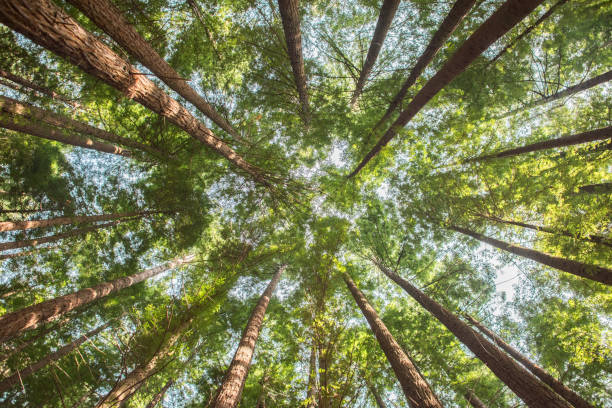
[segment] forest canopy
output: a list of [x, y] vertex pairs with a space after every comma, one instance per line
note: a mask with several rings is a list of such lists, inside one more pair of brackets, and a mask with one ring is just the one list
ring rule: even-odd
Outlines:
[[341, 0], [0, 0], [0, 405], [4, 407], [400, 408], [476, 407], [589, 408], [612, 406], [612, 0]]

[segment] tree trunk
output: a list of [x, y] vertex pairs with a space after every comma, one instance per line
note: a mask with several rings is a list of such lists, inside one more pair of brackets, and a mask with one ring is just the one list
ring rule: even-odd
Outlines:
[[61, 217], [43, 220], [17, 221], [8, 221], [0, 222], [0, 232], [18, 230], [23, 230], [61, 225], [84, 223], [102, 221], [107, 221], [130, 217], [150, 215], [162, 213], [160, 211], [139, 211], [135, 212], [129, 212], [108, 214], [85, 216]]
[[462, 233], [501, 249], [551, 267], [584, 278], [596, 281], [608, 285], [612, 285], [612, 270], [610, 269], [554, 256], [534, 250], [504, 242], [460, 227], [450, 226], [449, 229]]
[[174, 379], [169, 379], [163, 387], [151, 400], [147, 405], [146, 408], [152, 408], [156, 407], [163, 398], [168, 389], [174, 385]]
[[530, 361], [530, 360], [508, 344], [501, 338], [479, 322], [470, 316], [466, 314], [465, 318], [482, 333], [491, 339], [494, 343], [513, 357], [543, 382], [552, 388], [556, 392], [576, 408], [593, 408], [593, 406], [586, 401], [574, 391], [548, 373], [544, 369]]
[[512, 220], [506, 220], [493, 216], [489, 216], [482, 214], [477, 214], [478, 216], [492, 221], [509, 225], [513, 225], [551, 234], [564, 236], [576, 239], [581, 241], [594, 243], [607, 246], [612, 248], [612, 242], [602, 236], [594, 235], [583, 236], [570, 233], [569, 231], [558, 230], [548, 227], [543, 227]]
[[343, 277], [351, 293], [369, 324], [394, 371], [402, 387], [402, 389], [410, 406], [416, 408], [433, 407], [438, 408], [442, 408], [442, 405], [425, 380], [414, 365], [408, 355], [403, 351], [399, 345], [363, 294], [348, 275], [344, 272]]
[[234, 137], [240, 138], [238, 132], [210, 105], [175, 71], [129, 23], [110, 0], [67, 0], [82, 12], [122, 47], [149, 69], [168, 86], [192, 104], [221, 128]]
[[311, 349], [309, 363], [309, 372], [307, 390], [307, 401], [306, 408], [317, 408], [317, 396], [318, 392], [317, 381], [317, 350], [316, 343], [313, 338]]
[[14, 131], [31, 135], [37, 137], [70, 145], [98, 151], [104, 153], [108, 153], [130, 158], [132, 156], [131, 152], [124, 150], [120, 146], [99, 142], [94, 140], [77, 134], [69, 134], [68, 132], [44, 126], [40, 126], [33, 123], [28, 123], [17, 117], [10, 115], [0, 115], [0, 127]]
[[39, 108], [33, 105], [3, 96], [0, 96], [0, 109], [8, 113], [25, 117], [33, 121], [42, 121], [50, 125], [72, 130], [76, 131], [82, 134], [87, 135], [110, 142], [119, 144], [150, 153], [156, 156], [166, 157], [166, 154], [154, 148], [89, 125], [86, 123], [74, 120], [69, 117]]
[[38, 248], [33, 250], [16, 252], [8, 254], [4, 254], [0, 255], [0, 260], [10, 259], [20, 257], [31, 255], [38, 253], [44, 250], [55, 249], [59, 247], [59, 245], [54, 245], [45, 247], [41, 248]]
[[581, 193], [594, 194], [608, 194], [612, 193], [612, 182], [607, 182], [609, 183], [604, 183], [596, 184], [581, 186], [579, 188], [579, 192]]
[[217, 395], [211, 405], [212, 408], [235, 408], [239, 402], [249, 369], [256, 342], [260, 331], [268, 304], [282, 273], [285, 269], [287, 265], [282, 265], [278, 269], [259, 300], [248, 321], [243, 335]]
[[6, 314], [0, 317], [0, 342], [13, 337], [27, 330], [31, 330], [38, 325], [52, 320], [76, 308], [87, 304], [157, 275], [168, 270], [193, 261], [195, 255], [188, 255], [176, 259], [166, 264], [142, 271], [136, 274], [100, 284], [93, 287], [80, 290], [76, 292], [36, 304], [11, 313]]
[[407, 92], [420, 76], [423, 71], [432, 60], [461, 22], [475, 3], [475, 0], [457, 0], [431, 39], [425, 50], [419, 58], [400, 90], [395, 96], [383, 116], [375, 126], [372, 132], [374, 132], [388, 120], [396, 109], [398, 108], [406, 96]]
[[427, 82], [397, 119], [380, 139], [374, 147], [364, 158], [348, 177], [354, 176], [396, 135], [398, 130], [402, 129], [434, 96], [460, 74], [484, 51], [537, 7], [544, 0], [508, 0], [501, 5], [499, 9], [480, 26], [447, 61], [441, 69]]
[[0, 356], [0, 362], [5, 361], [9, 359], [14, 355], [20, 352], [29, 346], [49, 333], [57, 330], [71, 320], [69, 318], [65, 318], [60, 321], [45, 329], [40, 331], [41, 332], [32, 337], [28, 340], [8, 351], [7, 353]]
[[129, 98], [158, 114], [185, 131], [194, 138], [205, 144], [239, 168], [249, 174], [259, 183], [269, 186], [265, 178], [256, 167], [247, 162], [230, 147], [215, 136], [211, 130], [207, 128], [174, 99], [169, 96], [133, 66], [120, 57], [93, 35], [85, 30], [63, 10], [48, 0], [32, 0], [26, 3], [19, 0], [0, 0], [0, 21], [40, 45], [67, 59], [88, 73], [122, 92]]
[[362, 92], [366, 82], [376, 61], [397, 10], [401, 0], [384, 0], [383, 4], [381, 8], [377, 23], [371, 43], [362, 69], [350, 102], [351, 108], [355, 106], [357, 100]]
[[0, 76], [20, 85], [28, 88], [45, 95], [52, 99], [61, 101], [75, 108], [79, 107], [79, 104], [47, 88], [38, 85], [24, 78], [20, 77], [2, 69], [0, 69]]
[[329, 391], [330, 391], [328, 378], [329, 370], [329, 364], [330, 352], [329, 347], [324, 347], [324, 344], [318, 344], [318, 360], [319, 382], [319, 389], [318, 408], [330, 408], [330, 404]]
[[473, 391], [469, 390], [465, 392], [464, 396], [466, 400], [469, 404], [475, 408], [488, 408], [474, 393]]
[[387, 408], [387, 407], [384, 401], [376, 389], [373, 385], [368, 379], [364, 377], [365, 382], [368, 389], [373, 396], [375, 400], [378, 407], [379, 408]]
[[571, 408], [571, 406], [501, 350], [462, 321], [456, 316], [429, 297], [417, 288], [377, 261], [374, 262], [381, 271], [402, 288], [446, 327], [466, 346], [504, 383], [521, 399], [531, 408]]
[[6, 378], [0, 382], [0, 392], [4, 392], [10, 389], [14, 386], [21, 383], [22, 380], [41, 369], [45, 367], [49, 364], [58, 360], [80, 346], [82, 344], [99, 333], [110, 325], [110, 322], [109, 322], [87, 333], [71, 343], [64, 346], [35, 363], [30, 365], [29, 366]]
[[517, 148], [505, 150], [500, 152], [468, 159], [462, 163], [476, 162], [489, 159], [502, 158], [516, 156], [521, 154], [561, 147], [563, 147], [586, 143], [599, 140], [603, 140], [612, 138], [612, 126], [594, 130], [543, 141], [530, 144]]
[[278, 0], [279, 9], [281, 16], [285, 37], [286, 44], [298, 93], [303, 114], [306, 122], [309, 122], [310, 113], [308, 97], [307, 85], [302, 52], [302, 46], [299, 11], [299, 0]]

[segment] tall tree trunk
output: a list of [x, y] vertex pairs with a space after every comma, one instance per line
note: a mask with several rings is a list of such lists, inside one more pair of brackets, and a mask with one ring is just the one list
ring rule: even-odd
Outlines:
[[285, 37], [286, 44], [298, 93], [303, 114], [306, 122], [308, 122], [310, 117], [310, 112], [308, 96], [307, 85], [302, 52], [302, 45], [299, 10], [299, 0], [278, 0], [279, 9], [281, 16]]
[[129, 23], [110, 0], [67, 0], [80, 10], [98, 26], [118, 43], [122, 47], [149, 69], [168, 86], [192, 104], [221, 128], [234, 137], [240, 138], [238, 132], [209, 104], [177, 73]]
[[477, 320], [466, 314], [465, 318], [482, 333], [488, 337], [498, 346], [505, 351], [519, 362], [543, 382], [552, 388], [556, 392], [576, 408], [593, 408], [593, 406], [586, 401], [574, 391], [548, 373], [544, 369], [532, 362], [518, 351], [505, 342], [501, 337], [494, 333]]
[[508, 0], [472, 34], [448, 60], [444, 65], [422, 88], [372, 149], [349, 175], [349, 178], [358, 173], [397, 133], [401, 129], [441, 90], [460, 74], [486, 49], [535, 9], [543, 0]]
[[230, 147], [218, 138], [186, 109], [157, 86], [133, 66], [120, 57], [93, 35], [85, 30], [63, 10], [48, 0], [32, 0], [26, 3], [19, 0], [0, 0], [0, 21], [40, 45], [67, 59], [88, 73], [122, 92], [129, 98], [158, 114], [185, 131], [194, 138], [206, 145], [238, 167], [249, 174], [259, 183], [268, 186], [266, 179], [256, 167], [247, 162]]
[[384, 0], [383, 4], [381, 8], [377, 23], [371, 43], [362, 69], [350, 102], [351, 107], [354, 107], [362, 91], [379, 54], [399, 5], [401, 0]]
[[21, 230], [71, 224], [75, 224], [102, 221], [109, 221], [129, 217], [142, 216], [163, 213], [160, 211], [137, 211], [133, 212], [128, 212], [97, 215], [85, 216], [61, 217], [43, 220], [15, 221], [8, 221], [0, 222], [0, 232], [6, 231]]
[[489, 159], [502, 158], [516, 156], [521, 154], [561, 147], [563, 147], [586, 143], [599, 140], [603, 140], [612, 138], [612, 126], [589, 131], [534, 143], [512, 149], [505, 150], [500, 152], [481, 156], [465, 160], [463, 163], [475, 162]]
[[330, 353], [329, 344], [327, 345], [320, 343], [318, 346], [318, 360], [319, 382], [319, 389], [318, 408], [330, 408], [330, 400], [329, 396], [330, 392], [329, 381], [329, 365]]
[[449, 311], [429, 297], [417, 288], [377, 261], [375, 261], [376, 266], [386, 275], [403, 289], [445, 326], [486, 365], [504, 383], [521, 399], [531, 408], [571, 408], [571, 406], [505, 353]]
[[423, 71], [433, 59], [473, 6], [476, 0], [457, 0], [431, 39], [425, 50], [419, 58], [400, 90], [395, 96], [383, 116], [374, 127], [373, 133], [388, 120], [396, 109], [398, 108], [406, 96], [408, 91], [420, 76]]
[[70, 134], [66, 131], [49, 127], [37, 125], [33, 123], [28, 123], [17, 117], [10, 115], [0, 115], [0, 127], [14, 131], [70, 145], [98, 151], [104, 153], [108, 153], [130, 158], [132, 156], [131, 152], [124, 150], [120, 146], [99, 142], [89, 138], [76, 134]]
[[193, 12], [196, 16], [200, 22], [204, 29], [207, 37], [219, 61], [222, 61], [223, 59], [222, 55], [219, 52], [217, 48], [217, 43], [214, 38], [206, 22], [199, 6], [195, 0], [187, 0], [187, 2], [191, 7]]
[[155, 394], [155, 395], [147, 405], [146, 408], [153, 408], [157, 406], [163, 398], [168, 389], [174, 385], [174, 379], [169, 379], [159, 392]]
[[368, 379], [364, 377], [365, 382], [368, 389], [373, 396], [375, 400], [378, 407], [379, 408], [387, 408], [387, 407], [384, 401], [374, 386]]
[[166, 264], [142, 271], [136, 274], [100, 284], [90, 288], [83, 289], [73, 293], [59, 297], [3, 315], [0, 319], [0, 341], [5, 341], [27, 330], [31, 330], [41, 323], [50, 321], [70, 311], [125, 288], [129, 287], [168, 270], [190, 262], [194, 259], [194, 255], [188, 255], [176, 259]]
[[594, 243], [612, 247], [612, 242], [605, 237], [596, 235], [592, 235], [584, 236], [573, 234], [568, 231], [558, 230], [548, 227], [534, 225], [518, 221], [502, 219], [494, 216], [489, 216], [482, 214], [477, 214], [478, 216], [492, 221], [509, 225], [513, 225], [541, 232], [573, 238], [581, 241]]
[[579, 192], [581, 193], [594, 194], [607, 194], [612, 193], [612, 182], [606, 182], [608, 183], [604, 183], [588, 185], [580, 186], [579, 188]]
[[71, 343], [64, 346], [35, 363], [30, 365], [14, 374], [0, 381], [0, 392], [4, 392], [10, 389], [14, 386], [21, 383], [22, 379], [28, 377], [49, 364], [58, 360], [80, 346], [82, 344], [109, 326], [111, 322], [109, 322], [89, 332]]
[[404, 352], [363, 294], [356, 286], [348, 274], [344, 273], [343, 277], [348, 288], [369, 324], [394, 371], [402, 387], [402, 389], [410, 406], [416, 408], [432, 407], [441, 408], [442, 406], [440, 402], [418, 370], [414, 365], [408, 355]]
[[63, 115], [57, 114], [51, 111], [41, 109], [33, 105], [3, 96], [0, 96], [0, 110], [4, 111], [13, 115], [17, 115], [25, 117], [33, 121], [42, 121], [50, 125], [72, 130], [76, 131], [82, 134], [87, 135], [110, 142], [119, 144], [150, 153], [156, 156], [166, 157], [164, 153], [152, 147], [140, 143], [133, 140], [122, 137]]
[[59, 247], [59, 245], [53, 245], [51, 246], [50, 246], [39, 248], [33, 250], [16, 252], [8, 254], [1, 254], [0, 256], [0, 260], [10, 259], [20, 257], [32, 255], [40, 252], [46, 250], [55, 249]]
[[269, 377], [267, 373], [263, 373], [265, 374], [260, 382], [261, 386], [261, 390], [257, 401], [256, 408], [266, 408], [267, 388], [268, 383], [269, 381]]
[[469, 390], [465, 392], [464, 396], [466, 400], [469, 404], [475, 408], [489, 408], [478, 398], [477, 394], [476, 396], [473, 391]]
[[52, 90], [38, 85], [24, 78], [11, 73], [5, 70], [0, 68], [0, 76], [20, 85], [45, 95], [52, 99], [61, 101], [73, 107], [79, 107], [79, 104], [57, 93]]
[[607, 268], [588, 264], [564, 258], [557, 257], [531, 249], [511, 244], [492, 238], [483, 235], [460, 227], [450, 226], [449, 229], [456, 231], [474, 238], [498, 248], [509, 252], [535, 261], [559, 270], [567, 272], [576, 276], [596, 281], [608, 285], [612, 285], [612, 270]]
[[278, 269], [259, 300], [248, 321], [241, 340], [226, 374], [223, 382], [211, 406], [213, 408], [235, 408], [239, 402], [249, 369], [255, 346], [270, 299], [286, 266], [282, 265]]
[[5, 361], [9, 359], [14, 355], [21, 352], [23, 350], [43, 337], [47, 334], [56, 330], [57, 330], [71, 320], [69, 318], [65, 318], [60, 321], [43, 330], [41, 330], [38, 334], [34, 336], [10, 350], [7, 353], [0, 356], [0, 362]]
[[309, 362], [309, 372], [307, 390], [307, 401], [306, 408], [317, 408], [317, 396], [318, 392], [317, 381], [317, 347], [314, 338], [311, 347]]

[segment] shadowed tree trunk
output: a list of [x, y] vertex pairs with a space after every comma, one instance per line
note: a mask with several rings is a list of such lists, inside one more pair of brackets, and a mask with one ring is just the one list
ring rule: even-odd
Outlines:
[[398, 108], [406, 96], [408, 91], [414, 84], [428, 64], [432, 61], [435, 56], [473, 6], [476, 0], [457, 0], [437, 30], [434, 34], [422, 55], [420, 56], [405, 82], [401, 86], [400, 90], [395, 96], [383, 116], [374, 127], [372, 132], [374, 132], [388, 120], [396, 109]]
[[548, 373], [542, 368], [537, 365], [508, 344], [501, 338], [479, 322], [470, 316], [466, 314], [465, 318], [482, 333], [491, 339], [497, 345], [513, 357], [543, 382], [552, 388], [556, 392], [572, 404], [576, 408], [593, 408], [593, 406], [586, 401], [574, 391]]
[[442, 405], [425, 380], [414, 365], [408, 355], [403, 351], [399, 345], [363, 294], [356, 286], [348, 274], [344, 273], [343, 277], [348, 288], [369, 324], [394, 371], [401, 385], [405, 396], [410, 406], [422, 408], [428, 407], [442, 408]]
[[299, 0], [278, 0], [279, 9], [282, 21], [286, 44], [299, 97], [305, 121], [308, 122], [310, 117], [310, 112], [306, 78], [303, 59], [299, 9]]
[[380, 139], [372, 149], [349, 175], [349, 178], [358, 173], [397, 133], [401, 129], [441, 90], [460, 74], [486, 49], [535, 9], [543, 0], [508, 0], [501, 5], [499, 9], [480, 26], [447, 61], [443, 66], [423, 87], [415, 96], [408, 106]]
[[554, 256], [534, 250], [504, 242], [460, 227], [450, 226], [449, 229], [456, 231], [474, 238], [498, 248], [509, 252], [532, 260], [559, 270], [567, 272], [576, 276], [596, 281], [608, 285], [612, 285], [612, 270], [610, 269]]
[[275, 274], [260, 298], [249, 319], [233, 359], [227, 371], [223, 382], [211, 406], [213, 408], [235, 408], [239, 402], [249, 369], [255, 346], [270, 299], [280, 279], [281, 274], [285, 269], [287, 265], [281, 265]]
[[317, 408], [317, 396], [318, 392], [317, 381], [317, 349], [315, 340], [313, 339], [310, 352], [309, 365], [309, 373], [307, 389], [307, 408]]
[[379, 408], [387, 408], [387, 407], [384, 401], [372, 383], [365, 377], [364, 378], [365, 382], [368, 389], [373, 396], [375, 400], [378, 407]]
[[7, 353], [0, 356], [0, 362], [5, 361], [9, 359], [14, 355], [20, 352], [43, 337], [47, 334], [57, 330], [71, 320], [69, 318], [65, 318], [60, 321], [56, 323], [45, 329], [41, 330], [38, 334], [34, 336], [10, 350]]
[[500, 349], [474, 330], [452, 313], [443, 307], [407, 281], [377, 261], [374, 261], [375, 265], [386, 275], [403, 289], [445, 326], [466, 346], [505, 384], [521, 399], [531, 408], [572, 408], [569, 404]]
[[87, 333], [71, 343], [64, 346], [35, 363], [0, 381], [0, 392], [4, 392], [10, 389], [14, 386], [21, 383], [22, 379], [31, 375], [45, 367], [49, 364], [58, 360], [72, 351], [91, 338], [92, 338], [111, 324], [109, 322]]
[[188, 101], [220, 127], [235, 138], [241, 138], [238, 133], [220, 114], [189, 86], [186, 80], [181, 78], [179, 74], [175, 71], [129, 23], [111, 1], [107, 0], [67, 0], [80, 10], [98, 26], [127, 51], [148, 68], [167, 85]]
[[350, 103], [351, 108], [354, 107], [358, 99], [362, 92], [366, 82], [377, 59], [401, 0], [384, 0], [383, 4], [381, 8], [377, 23], [371, 43], [362, 69], [353, 94]]
[[163, 398], [168, 389], [174, 385], [174, 379], [169, 379], [159, 392], [155, 394], [155, 395], [147, 405], [146, 408], [153, 408], [157, 406]]
[[219, 61], [222, 61], [223, 59], [222, 55], [219, 52], [217, 48], [217, 43], [214, 38], [206, 22], [199, 6], [195, 0], [187, 0], [187, 2], [190, 6], [193, 12], [196, 16], [200, 22], [204, 29], [207, 37]]
[[264, 185], [270, 185], [256, 167], [247, 162], [230, 147], [216, 136], [181, 105], [154, 84], [134, 67], [120, 57], [93, 35], [85, 30], [63, 10], [48, 0], [32, 0], [26, 3], [19, 0], [0, 0], [0, 21], [40, 45], [67, 59], [88, 73], [117, 89], [130, 98], [163, 117], [183, 130], [197, 140], [208, 146], [240, 169], [248, 173], [258, 182]]
[[465, 392], [464, 396], [466, 400], [469, 404], [475, 408], [488, 408], [474, 393], [473, 391], [469, 390]]
[[13, 82], [40, 93], [46, 95], [52, 99], [61, 101], [73, 107], [79, 107], [79, 104], [47, 88], [38, 85], [24, 78], [20, 77], [0, 68], [0, 76], [5, 78]]
[[581, 186], [579, 188], [579, 192], [581, 193], [594, 194], [607, 194], [612, 193], [612, 182], [610, 183], [604, 183], [596, 184]]
[[0, 255], [0, 260], [10, 259], [20, 257], [32, 255], [40, 252], [46, 250], [55, 249], [59, 247], [61, 245], [50, 245], [52, 246], [43, 247], [28, 251], [24, 251], [16, 252], [8, 254], [4, 254]]
[[176, 259], [166, 264], [152, 268], [130, 276], [103, 283], [90, 288], [80, 290], [76, 292], [53, 299], [6, 314], [0, 317], [0, 341], [5, 341], [27, 330], [31, 330], [41, 323], [50, 321], [70, 311], [125, 288], [129, 287], [168, 270], [190, 262], [194, 259], [194, 255], [188, 255]]

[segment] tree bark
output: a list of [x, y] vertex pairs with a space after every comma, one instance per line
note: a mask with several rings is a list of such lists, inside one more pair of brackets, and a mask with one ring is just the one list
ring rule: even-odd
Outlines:
[[504, 242], [460, 227], [450, 226], [449, 229], [456, 231], [474, 238], [498, 248], [523, 257], [533, 260], [537, 262], [568, 273], [584, 278], [596, 281], [608, 285], [612, 285], [612, 270], [607, 268], [583, 263], [578, 261], [553, 256], [534, 250]]
[[20, 85], [45, 95], [52, 99], [61, 101], [75, 108], [79, 107], [79, 104], [55, 92], [50, 89], [40, 86], [24, 78], [20, 77], [0, 68], [0, 76]]
[[433, 59], [473, 6], [476, 0], [457, 0], [437, 30], [434, 34], [422, 55], [420, 56], [400, 90], [395, 96], [383, 116], [374, 127], [372, 132], [374, 132], [388, 120], [396, 109], [398, 108], [406, 96], [408, 91], [420, 76], [423, 71]]
[[56, 330], [57, 330], [71, 320], [69, 318], [65, 318], [60, 321], [45, 329], [40, 331], [41, 332], [32, 337], [28, 340], [8, 351], [7, 353], [0, 356], [0, 363], [9, 359], [14, 355], [21, 352], [23, 350], [43, 337], [47, 334]]
[[384, 0], [383, 4], [381, 8], [377, 23], [371, 43], [362, 69], [353, 94], [350, 103], [351, 108], [353, 108], [362, 92], [366, 82], [377, 59], [401, 0]]
[[494, 216], [489, 216], [482, 214], [477, 214], [478, 216], [492, 221], [509, 225], [513, 225], [541, 232], [573, 238], [581, 241], [594, 243], [610, 247], [612, 247], [612, 241], [609, 240], [602, 236], [594, 235], [583, 236], [570, 233], [569, 231], [557, 230], [549, 227], [533, 225], [518, 221], [502, 219]]
[[348, 288], [369, 324], [394, 371], [401, 385], [405, 396], [410, 406], [414, 408], [420, 408], [429, 407], [442, 408], [442, 405], [425, 380], [414, 365], [408, 355], [404, 352], [363, 294], [348, 275], [344, 272], [343, 277]]
[[147, 405], [146, 408], [152, 408], [156, 407], [163, 398], [168, 389], [174, 385], [174, 379], [169, 379], [163, 387], [151, 400]]
[[607, 194], [612, 193], [612, 182], [608, 182], [610, 183], [604, 183], [596, 184], [581, 186], [579, 188], [579, 192], [581, 193], [594, 194]]
[[32, 0], [26, 3], [19, 0], [0, 0], [0, 21], [40, 45], [67, 59], [88, 73], [117, 89], [130, 98], [163, 117], [183, 130], [197, 140], [208, 146], [240, 169], [248, 173], [259, 183], [270, 186], [259, 169], [247, 162], [230, 147], [216, 136], [181, 105], [154, 84], [134, 67], [120, 57], [93, 35], [85, 30], [63, 10], [48, 0]]
[[18, 370], [18, 372], [6, 378], [0, 382], [0, 392], [4, 392], [10, 389], [14, 386], [21, 383], [22, 379], [31, 375], [45, 367], [49, 364], [58, 360], [80, 346], [82, 344], [99, 333], [110, 325], [110, 322], [109, 322], [87, 333], [71, 343], [64, 346], [35, 363], [30, 365], [22, 370]]
[[16, 252], [8, 254], [1, 254], [0, 256], [0, 260], [10, 259], [20, 257], [31, 255], [41, 252], [43, 250], [55, 249], [59, 247], [59, 245], [54, 245], [45, 247], [41, 248], [38, 248], [33, 250]]
[[233, 359], [227, 371], [223, 382], [211, 406], [213, 408], [235, 408], [239, 402], [249, 369], [255, 346], [270, 299], [286, 266], [282, 265], [278, 269], [259, 300], [248, 321], [244, 332]]
[[516, 156], [521, 154], [561, 147], [564, 147], [586, 143], [599, 140], [603, 140], [612, 138], [612, 126], [589, 131], [534, 143], [512, 149], [505, 150], [500, 152], [481, 156], [465, 160], [464, 163], [474, 162], [491, 159]]
[[407, 107], [372, 149], [349, 175], [349, 178], [357, 174], [397, 133], [401, 129], [441, 90], [460, 74], [486, 49], [535, 9], [544, 0], [508, 0], [501, 5], [499, 9], [480, 26], [447, 61], [443, 66], [423, 87], [416, 95]]
[[378, 407], [379, 408], [387, 408], [387, 407], [384, 401], [376, 389], [373, 385], [368, 379], [364, 377], [365, 382], [368, 389], [373, 396], [375, 400]]
[[477, 320], [466, 314], [465, 318], [482, 333], [492, 340], [498, 346], [519, 362], [543, 382], [549, 386], [562, 397], [569, 402], [576, 408], [593, 408], [593, 406], [586, 401], [574, 391], [548, 373], [544, 369], [532, 362], [518, 351], [505, 342], [501, 337], [494, 333]]
[[157, 275], [168, 270], [190, 262], [194, 259], [194, 255], [189, 255], [175, 259], [167, 264], [142, 271], [136, 274], [100, 284], [93, 287], [80, 290], [76, 292], [36, 304], [11, 313], [6, 314], [0, 317], [0, 342], [8, 339], [33, 328], [42, 323], [50, 321], [76, 308], [87, 304]]
[[129, 23], [111, 1], [105, 0], [67, 0], [76, 7], [122, 47], [149, 69], [168, 86], [192, 104], [221, 128], [234, 137], [240, 138], [238, 132], [209, 104], [177, 73]]
[[465, 392], [464, 396], [466, 400], [469, 404], [475, 408], [488, 408], [474, 393], [473, 391], [469, 390]]
[[317, 408], [317, 396], [318, 392], [317, 381], [317, 350], [316, 343], [313, 338], [313, 341], [311, 347], [309, 363], [309, 372], [307, 390], [307, 401], [306, 408]]
[[279, 10], [280, 11], [286, 44], [298, 93], [303, 114], [306, 122], [308, 122], [310, 117], [310, 112], [306, 78], [303, 59], [299, 9], [299, 0], [278, 0]]
[[161, 156], [166, 157], [166, 154], [154, 148], [89, 125], [81, 121], [74, 120], [69, 117], [39, 108], [33, 105], [3, 96], [0, 96], [0, 110], [4, 111], [13, 115], [17, 115], [22, 116], [34, 121], [42, 121], [50, 125], [76, 131], [82, 134], [87, 135], [110, 142], [119, 144], [150, 153], [156, 156]]
[[452, 313], [429, 297], [417, 288], [377, 261], [375, 261], [376, 266], [386, 275], [403, 289], [445, 326], [487, 366], [505, 384], [522, 400], [531, 408], [551, 408], [556, 407], [571, 408], [571, 406], [539, 380], [522, 367], [509, 356], [474, 330]]

